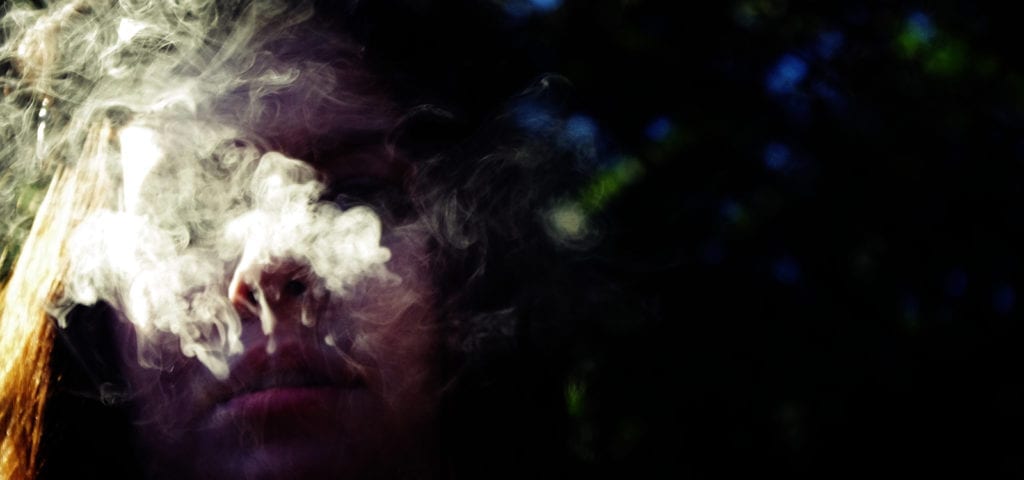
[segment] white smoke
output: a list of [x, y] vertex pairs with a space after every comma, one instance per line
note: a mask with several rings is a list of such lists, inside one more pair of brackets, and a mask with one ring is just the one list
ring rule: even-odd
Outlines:
[[[176, 176], [150, 178], [126, 168], [124, 210], [102, 210], [85, 219], [70, 241], [71, 268], [66, 281], [66, 294], [73, 303], [90, 305], [103, 300], [116, 306], [134, 326], [139, 341], [140, 363], [158, 368], [169, 337], [175, 339], [183, 355], [199, 359], [216, 377], [227, 378], [229, 358], [242, 352], [240, 317], [229, 300], [232, 284], [249, 273], [285, 261], [307, 266], [317, 282], [311, 295], [346, 297], [355, 285], [370, 278], [391, 282], [399, 281], [385, 266], [392, 253], [381, 245], [382, 226], [379, 217], [368, 206], [345, 209], [318, 200], [324, 189], [310, 166], [277, 153], [269, 153], [254, 161], [259, 164], [243, 184], [246, 192], [232, 192], [243, 179], [228, 175], [229, 182], [212, 180], [195, 184], [205, 171], [178, 158], [172, 163]], [[122, 145], [122, 153], [154, 155], [124, 164], [150, 166], [149, 175], [161, 175], [159, 164], [168, 162], [154, 144]], [[232, 197], [254, 199], [251, 203], [225, 211], [212, 210], [202, 203], [206, 198]], [[133, 142], [143, 142], [153, 134], [126, 128]], [[188, 221], [203, 223], [205, 231], [198, 233], [187, 230]], [[151, 190], [152, 183], [162, 188], [181, 187], [176, 190]], [[201, 189], [210, 192], [207, 196], [191, 197]], [[271, 334], [273, 323], [264, 325], [264, 333]], [[183, 221], [180, 211], [191, 213]]]
[[[385, 267], [392, 253], [381, 244], [382, 222], [370, 207], [343, 209], [320, 200], [325, 188], [312, 167], [275, 152], [274, 135], [302, 143], [302, 132], [322, 133], [339, 125], [369, 132], [388, 128], [392, 113], [372, 92], [376, 87], [358, 66], [358, 49], [341, 38], [311, 35], [312, 5], [301, 1], [218, 2], [185, 0], [170, 2], [127, 0], [104, 2], [77, 0], [44, 11], [14, 6], [1, 21], [6, 36], [0, 52], [4, 91], [0, 129], [8, 141], [0, 146], [0, 163], [21, 185], [42, 181], [60, 164], [73, 166], [82, 157], [89, 138], [104, 145], [97, 175], [109, 175], [122, 186], [108, 206], [85, 217], [67, 245], [70, 264], [61, 305], [109, 302], [135, 325], [142, 364], [161, 368], [169, 343], [200, 361], [221, 379], [227, 376], [229, 360], [243, 350], [241, 318], [227, 297], [232, 281], [275, 262], [290, 261], [307, 266], [314, 280], [312, 295], [346, 297], [359, 282], [371, 279], [394, 285], [399, 278]], [[13, 184], [0, 180], [0, 193], [5, 198], [16, 196]], [[269, 335], [274, 322], [263, 325]]]
[[[237, 283], [256, 276], [259, 270], [283, 261], [292, 261], [309, 267], [313, 276], [319, 280], [312, 287], [326, 289], [329, 294], [340, 297], [347, 297], [355, 285], [369, 277], [394, 282], [400, 280], [384, 267], [392, 253], [381, 245], [382, 226], [379, 218], [370, 207], [360, 206], [343, 211], [336, 205], [315, 200], [321, 195], [322, 185], [308, 178], [312, 173], [309, 167], [275, 153], [264, 155], [253, 179], [252, 190], [256, 208], [229, 222], [227, 229], [227, 243], [245, 246], [228, 291], [235, 291]], [[273, 329], [273, 320], [264, 318], [263, 331], [269, 335]], [[323, 297], [323, 291], [312, 291], [313, 297]], [[312, 320], [303, 318], [303, 323], [310, 324]]]
[[104, 174], [121, 176], [119, 202], [86, 217], [69, 241], [70, 270], [65, 282], [65, 302], [90, 305], [103, 300], [115, 306], [134, 325], [139, 343], [139, 362], [161, 368], [170, 341], [186, 356], [198, 359], [218, 377], [227, 377], [230, 356], [241, 353], [241, 319], [228, 298], [231, 277], [284, 260], [308, 265], [319, 295], [346, 296], [354, 285], [368, 277], [394, 282], [398, 279], [385, 268], [391, 251], [381, 246], [381, 222], [369, 207], [346, 210], [318, 201], [324, 189], [311, 166], [255, 146], [260, 137], [248, 129], [257, 121], [269, 120], [265, 99], [285, 90], [299, 88], [309, 103], [335, 102], [337, 80], [326, 65], [308, 61], [300, 66], [278, 58], [264, 45], [295, 35], [288, 28], [310, 18], [312, 9], [299, 3], [259, 2], [232, 7], [231, 2], [177, 2], [154, 8], [144, 2], [122, 1], [105, 6], [73, 1], [49, 18], [38, 19], [28, 12], [16, 11], [5, 19], [6, 25], [26, 25], [14, 56], [26, 77], [34, 77], [35, 85], [67, 120], [60, 131], [42, 122], [34, 132], [35, 157], [63, 152], [73, 157], [98, 118], [118, 118]]

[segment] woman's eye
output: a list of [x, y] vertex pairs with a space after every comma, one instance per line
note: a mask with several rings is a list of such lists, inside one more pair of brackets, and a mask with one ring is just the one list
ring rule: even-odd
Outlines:
[[330, 190], [330, 200], [345, 210], [354, 206], [370, 204], [380, 196], [382, 192], [389, 187], [383, 180], [365, 177], [358, 177], [360, 178], [347, 179], [332, 186]]
[[347, 209], [359, 206], [367, 206], [372, 208], [387, 221], [400, 221], [408, 218], [411, 213], [412, 205], [408, 194], [400, 185], [386, 179], [371, 177], [358, 177], [341, 181], [333, 185], [327, 199], [342, 209]]

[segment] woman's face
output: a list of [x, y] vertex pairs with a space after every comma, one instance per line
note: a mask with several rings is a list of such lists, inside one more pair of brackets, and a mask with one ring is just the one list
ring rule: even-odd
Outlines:
[[383, 138], [395, 120], [392, 105], [353, 61], [335, 62], [329, 46], [305, 55], [302, 45], [277, 45], [283, 64], [304, 68], [317, 62], [316, 78], [297, 77], [288, 87], [254, 98], [252, 89], [226, 92], [196, 114], [155, 113], [139, 116], [117, 130], [123, 185], [120, 207], [93, 225], [103, 234], [102, 247], [114, 285], [103, 297], [118, 308], [124, 372], [132, 390], [139, 443], [152, 476], [172, 478], [416, 478], [437, 476], [436, 399], [438, 384], [435, 304], [428, 275], [427, 235], [408, 206], [403, 184], [410, 170], [406, 162], [388, 153]]

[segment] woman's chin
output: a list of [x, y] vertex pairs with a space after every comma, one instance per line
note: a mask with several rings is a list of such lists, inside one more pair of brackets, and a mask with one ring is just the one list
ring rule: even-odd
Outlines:
[[153, 463], [159, 470], [172, 471], [179, 466], [190, 470], [167, 477], [213, 479], [254, 479], [419, 478], [437, 477], [436, 465], [429, 464], [437, 453], [423, 450], [436, 447], [437, 439], [425, 423], [398, 418], [385, 401], [364, 387], [306, 387], [302, 388], [278, 388], [240, 395], [218, 405], [197, 428], [151, 451]]
[[272, 440], [247, 445], [240, 449], [237, 445], [221, 450], [209, 450], [192, 462], [201, 469], [191, 473], [194, 477], [212, 480], [233, 479], [267, 480], [290, 479], [361, 479], [365, 478], [384, 479], [416, 479], [437, 477], [437, 465], [431, 465], [424, 461], [428, 456], [411, 453], [408, 445], [388, 444], [364, 445], [353, 439], [346, 441], [305, 438], [287, 438], [279, 436]]
[[242, 449], [222, 452], [222, 459], [208, 458], [210, 467], [206, 472], [196, 472], [198, 478], [206, 478], [211, 480], [230, 479], [270, 480], [287, 479], [317, 479], [364, 478], [370, 469], [345, 446], [323, 442], [283, 441], [279, 439]]

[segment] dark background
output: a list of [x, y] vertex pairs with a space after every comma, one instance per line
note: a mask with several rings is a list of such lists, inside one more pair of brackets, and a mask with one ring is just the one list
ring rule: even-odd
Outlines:
[[579, 167], [590, 179], [574, 197], [601, 234], [589, 251], [632, 303], [633, 314], [582, 323], [574, 338], [564, 396], [571, 427], [565, 446], [581, 476], [641, 478], [717, 478], [768, 474], [819, 478], [888, 474], [1024, 474], [1024, 388], [1020, 378], [1022, 199], [1024, 85], [1018, 17], [996, 2], [815, 2], [748, 0], [697, 3], [635, 0], [507, 0], [483, 17], [462, 17], [456, 7], [435, 17], [414, 17], [403, 28], [425, 23], [416, 44], [446, 52], [457, 67], [440, 67], [408, 44], [400, 54], [408, 64], [425, 57], [420, 74], [477, 106], [514, 93], [549, 71], [565, 77], [569, 99], [551, 110], [522, 108], [522, 126], [560, 128], [565, 148], [583, 151]]

